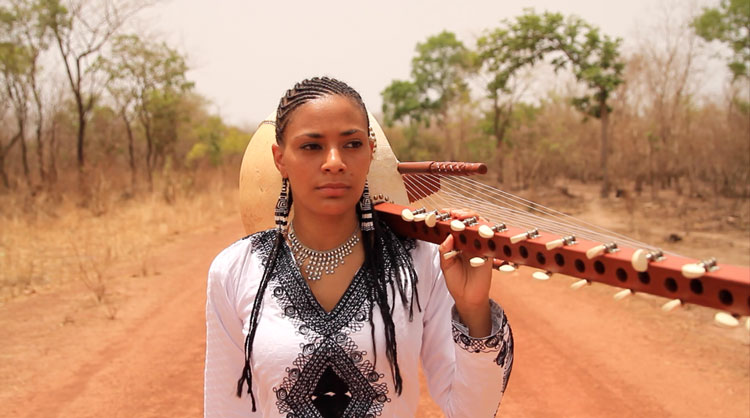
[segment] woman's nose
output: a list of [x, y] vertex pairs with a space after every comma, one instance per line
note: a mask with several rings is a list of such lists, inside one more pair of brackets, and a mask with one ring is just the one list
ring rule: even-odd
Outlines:
[[345, 167], [340, 151], [340, 150], [333, 148], [327, 152], [325, 161], [322, 167], [324, 171], [331, 172], [339, 172], [344, 171]]

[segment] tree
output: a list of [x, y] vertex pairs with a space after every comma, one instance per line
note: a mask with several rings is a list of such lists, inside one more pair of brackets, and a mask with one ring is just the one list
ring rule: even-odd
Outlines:
[[145, 41], [136, 35], [122, 35], [114, 38], [112, 46], [113, 58], [102, 59], [99, 64], [109, 76], [108, 83], [108, 90], [117, 104], [118, 111], [125, 125], [128, 139], [129, 160], [133, 185], [135, 185], [135, 172], [134, 139], [132, 125], [133, 118], [137, 117], [143, 130], [146, 141], [146, 171], [150, 188], [153, 182], [152, 175], [153, 169], [169, 147], [176, 139], [176, 109], [183, 94], [192, 88], [193, 83], [186, 79], [187, 64], [183, 56], [163, 43], [158, 44]]
[[[0, 74], [2, 77], [3, 86], [1, 98], [3, 103], [3, 107], [12, 107], [17, 124], [17, 131], [11, 137], [8, 143], [0, 142], [0, 176], [6, 189], [10, 187], [10, 182], [7, 174], [5, 170], [5, 159], [8, 154], [15, 144], [24, 139], [26, 114], [27, 95], [25, 90], [23, 84], [19, 82], [19, 55], [22, 55], [14, 44], [3, 42], [0, 45]], [[5, 110], [2, 115], [5, 116]], [[10, 106], [6, 105], [10, 102]]]
[[565, 59], [552, 62], [559, 68], [569, 63], [578, 81], [583, 83], [589, 88], [590, 92], [573, 99], [573, 103], [580, 111], [601, 121], [601, 162], [602, 178], [601, 196], [606, 197], [609, 193], [611, 185], [609, 180], [607, 163], [609, 144], [608, 132], [609, 116], [612, 110], [608, 102], [611, 94], [624, 80], [622, 74], [625, 65], [620, 56], [619, 50], [621, 39], [614, 39], [600, 33], [599, 29], [588, 24], [579, 18], [573, 17], [567, 23], [561, 33], [559, 31], [552, 39], [550, 47], [563, 52]]
[[27, 156], [26, 137], [26, 128], [28, 120], [29, 92], [29, 86], [27, 82], [27, 77], [33, 56], [33, 52], [19, 40], [19, 17], [15, 10], [0, 7], [0, 26], [3, 30], [0, 40], [0, 74], [2, 74], [3, 87], [6, 98], [10, 101], [17, 127], [17, 131], [7, 145], [0, 145], [0, 172], [3, 178], [3, 183], [6, 188], [10, 185], [4, 166], [5, 157], [9, 151], [16, 143], [20, 143], [21, 147], [23, 172], [28, 185], [31, 186], [31, 182]]
[[46, 177], [43, 158], [44, 146], [42, 139], [42, 131], [44, 124], [43, 105], [40, 86], [38, 80], [40, 69], [39, 60], [40, 56], [48, 47], [49, 34], [45, 27], [39, 24], [37, 17], [39, 6], [38, 1], [7, 0], [7, 7], [3, 7], [0, 19], [4, 34], [2, 41], [5, 45], [4, 59], [4, 69], [6, 76], [6, 80], [16, 84], [15, 91], [11, 98], [16, 108], [16, 116], [19, 127], [23, 132], [19, 141], [22, 149], [22, 163], [27, 183], [31, 185], [28, 160], [27, 156], [26, 133], [29, 122], [29, 110], [31, 98], [36, 112], [36, 155], [40, 179], [43, 183]]
[[386, 124], [391, 127], [395, 121], [406, 120], [409, 124], [422, 122], [422, 104], [420, 101], [418, 88], [414, 82], [399, 80], [394, 80], [390, 85], [385, 88], [381, 94], [383, 97], [383, 104], [382, 108]]
[[128, 161], [131, 173], [131, 193], [135, 192], [137, 180], [135, 156], [135, 144], [133, 128], [133, 120], [135, 117], [135, 109], [134, 109], [137, 93], [134, 91], [135, 87], [127, 77], [124, 69], [113, 61], [103, 60], [101, 64], [107, 72], [109, 77], [107, 84], [107, 89], [114, 102], [114, 106], [118, 114], [122, 121], [126, 131], [128, 155]]
[[228, 129], [220, 118], [216, 116], [210, 116], [202, 123], [194, 128], [198, 141], [193, 146], [185, 158], [189, 162], [208, 156], [209, 160], [214, 167], [220, 165], [222, 157], [222, 143], [224, 139], [228, 134]]
[[151, 170], [164, 163], [167, 154], [174, 154], [177, 137], [177, 125], [184, 116], [180, 108], [187, 92], [191, 90], [194, 84], [186, 79], [187, 65], [184, 57], [175, 51], [163, 44], [153, 51], [156, 59], [152, 68], [153, 84], [144, 91], [142, 96], [138, 99], [136, 107], [140, 123], [144, 130], [147, 142], [146, 166], [151, 180]]
[[41, 182], [46, 182], [46, 174], [44, 160], [44, 143], [42, 139], [42, 134], [44, 126], [44, 109], [41, 88], [38, 80], [40, 71], [39, 57], [49, 47], [50, 33], [46, 27], [37, 19], [41, 5], [39, 1], [30, 2], [22, 0], [11, 0], [12, 6], [16, 16], [21, 41], [29, 51], [29, 65], [27, 73], [27, 79], [34, 101], [36, 113], [36, 124], [35, 135], [37, 147], [36, 151], [39, 174]]
[[384, 114], [385, 123], [388, 127], [392, 127], [396, 121], [404, 121], [407, 125], [405, 132], [405, 145], [407, 149], [411, 148], [416, 140], [417, 128], [422, 121], [423, 116], [421, 110], [421, 104], [417, 87], [412, 81], [393, 80], [391, 84], [384, 89], [381, 93], [383, 100], [382, 110]]
[[411, 123], [422, 123], [429, 125], [433, 120], [442, 131], [451, 150], [450, 158], [454, 160], [456, 147], [451, 141], [449, 121], [451, 107], [458, 102], [467, 100], [469, 91], [466, 77], [474, 68], [473, 54], [452, 32], [444, 31], [439, 34], [430, 37], [423, 43], [417, 44], [416, 55], [412, 60], [411, 81], [394, 80], [382, 93], [383, 99], [383, 109], [386, 119], [386, 124], [391, 125], [396, 121], [407, 120]]
[[[8, 143], [5, 143], [5, 132], [0, 131], [0, 135], [4, 135], [0, 139], [0, 178], [5, 189], [11, 188], [9, 178], [5, 170], [5, 158], [18, 140], [19, 136], [15, 134]], [[6, 93], [5, 89], [0, 89], [0, 120], [5, 120], [7, 117], [7, 113], [9, 109], [7, 93]], [[2, 54], [2, 50], [0, 48], [0, 54]]]
[[523, 68], [529, 66], [541, 58], [536, 49], [536, 42], [532, 37], [518, 36], [517, 32], [524, 30], [520, 22], [513, 22], [505, 21], [500, 27], [488, 32], [477, 40], [477, 54], [480, 70], [488, 79], [485, 85], [486, 97], [491, 100], [490, 110], [485, 116], [485, 131], [493, 137], [495, 142], [495, 153], [498, 167], [497, 178], [500, 183], [504, 182], [503, 176], [504, 144], [508, 142], [507, 133], [511, 127], [514, 111], [514, 107], [518, 100], [519, 93], [523, 91], [519, 86], [517, 72]]
[[723, 43], [731, 49], [733, 54], [728, 65], [735, 79], [741, 78], [750, 79], [750, 0], [721, 0], [719, 7], [711, 8], [704, 8], [702, 13], [693, 20], [692, 25], [697, 34], [707, 41], [718, 41]]
[[77, 131], [76, 151], [79, 174], [83, 172], [85, 165], [85, 138], [87, 122], [95, 103], [101, 92], [102, 84], [97, 59], [101, 56], [102, 50], [107, 43], [121, 28], [126, 20], [146, 5], [142, 2], [107, 0], [94, 2], [90, 0], [71, 0], [64, 4], [59, 0], [40, 0], [39, 19], [51, 32], [64, 66], [71, 93], [75, 101], [78, 122]]
[[513, 22], [506, 22], [507, 29], [501, 29], [494, 37], [507, 45], [500, 48], [500, 55], [492, 58], [485, 57], [495, 52], [493, 43], [488, 42], [484, 58], [496, 75], [488, 86], [490, 98], [507, 88], [507, 83], [511, 76], [522, 67], [530, 65], [549, 56], [553, 57], [550, 61], [556, 71], [565, 68], [570, 68], [578, 81], [584, 83], [589, 89], [586, 93], [572, 100], [573, 105], [587, 115], [601, 120], [601, 161], [602, 181], [601, 196], [607, 196], [610, 188], [607, 166], [609, 142], [608, 133], [609, 115], [611, 111], [608, 101], [611, 94], [623, 81], [622, 73], [624, 64], [620, 57], [619, 49], [621, 41], [600, 33], [599, 29], [576, 17], [565, 18], [559, 13], [546, 12], [540, 15], [531, 10], [527, 11]]

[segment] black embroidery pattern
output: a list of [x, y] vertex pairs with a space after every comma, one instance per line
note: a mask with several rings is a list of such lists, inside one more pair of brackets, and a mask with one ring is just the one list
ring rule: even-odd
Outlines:
[[262, 266], [265, 267], [267, 263], [270, 252], [274, 243], [274, 238], [277, 231], [273, 229], [267, 230], [255, 233], [248, 236], [242, 239], [250, 239], [251, 244], [250, 246], [252, 254], [257, 254]]
[[[370, 302], [367, 297], [367, 276], [363, 269], [359, 271], [335, 308], [327, 313], [316, 300], [296, 266], [288, 247], [284, 245], [277, 261], [269, 288], [284, 314], [292, 323], [298, 332], [306, 341], [299, 346], [301, 351], [291, 366], [286, 369], [287, 375], [279, 385], [273, 389], [276, 394], [278, 411], [289, 418], [296, 417], [373, 417], [381, 415], [385, 403], [389, 402], [387, 384], [381, 381], [383, 376], [366, 357], [367, 352], [359, 349], [349, 335], [361, 330], [369, 317]], [[268, 231], [256, 235], [252, 248], [259, 250], [261, 262], [265, 262], [273, 240], [273, 234], [266, 235]]]
[[461, 348], [472, 353], [487, 352], [499, 352], [496, 362], [499, 366], [504, 366], [509, 352], [512, 360], [512, 349], [513, 345], [512, 336], [507, 318], [501, 308], [496, 303], [492, 302], [491, 309], [492, 322], [497, 325], [492, 327], [498, 331], [492, 335], [482, 338], [476, 338], [469, 336], [465, 329], [461, 329], [454, 319], [452, 330], [453, 339]]
[[[384, 375], [377, 373], [369, 361], [364, 359], [365, 352], [357, 351], [357, 346], [348, 338], [343, 346], [329, 338], [323, 338], [316, 343], [301, 344], [302, 351], [293, 363], [293, 367], [287, 369], [287, 375], [279, 387], [274, 388], [277, 398], [278, 411], [288, 417], [372, 417], [381, 415], [384, 403], [391, 401], [387, 396], [387, 384], [378, 382]], [[330, 396], [330, 403], [324, 400], [325, 396]]]
[[514, 355], [514, 341], [512, 335], [512, 330], [506, 320], [505, 326], [507, 327], [507, 333], [504, 326], [503, 333], [507, 335], [507, 338], [495, 361], [498, 365], [505, 368], [503, 379], [503, 393], [507, 386], [513, 363]]
[[484, 352], [499, 352], [494, 361], [497, 365], [504, 368], [503, 379], [503, 392], [505, 391], [512, 368], [513, 360], [514, 343], [511, 329], [506, 316], [497, 303], [492, 302], [491, 309], [492, 320], [493, 324], [498, 324], [497, 328], [497, 332], [488, 337], [482, 338], [475, 338], [468, 335], [466, 331], [461, 329], [454, 320], [452, 331], [454, 341], [463, 349], [469, 352], [475, 353]]

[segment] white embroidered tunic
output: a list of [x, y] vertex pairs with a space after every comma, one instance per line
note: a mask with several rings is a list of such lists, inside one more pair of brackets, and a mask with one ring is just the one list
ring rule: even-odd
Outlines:
[[[263, 300], [251, 359], [252, 379], [257, 411], [252, 413], [250, 395], [236, 396], [237, 382], [243, 371], [249, 318], [266, 259], [273, 244], [274, 231], [264, 231], [238, 241], [220, 253], [211, 265], [208, 278], [206, 317], [207, 330], [204, 393], [205, 417], [415, 417], [420, 394], [418, 368], [421, 361], [431, 395], [448, 417], [494, 417], [506, 386], [513, 361], [513, 342], [511, 332], [502, 309], [492, 301], [493, 333], [485, 338], [471, 338], [458, 319], [440, 267], [437, 245], [418, 241], [410, 252], [418, 279], [417, 286], [420, 310], [414, 302], [412, 321], [399, 295], [389, 294], [389, 302], [395, 305], [392, 315], [395, 327], [398, 362], [403, 380], [403, 390], [400, 397], [395, 391], [386, 351], [382, 320], [376, 304], [373, 310], [375, 348], [370, 327], [370, 303], [366, 289], [368, 274], [361, 268], [334, 309], [328, 313], [319, 305], [297, 267], [288, 246], [283, 245]], [[410, 293], [411, 286], [403, 286]]]

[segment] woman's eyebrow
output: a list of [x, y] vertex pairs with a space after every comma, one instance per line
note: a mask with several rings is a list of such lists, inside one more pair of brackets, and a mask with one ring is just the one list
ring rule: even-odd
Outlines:
[[299, 137], [307, 137], [315, 139], [319, 139], [323, 137], [324, 136], [320, 133], [316, 132], [307, 132], [296, 136]]
[[356, 133], [359, 132], [364, 132], [360, 129], [354, 128], [341, 132], [341, 134], [339, 135], [346, 136], [351, 135]]

